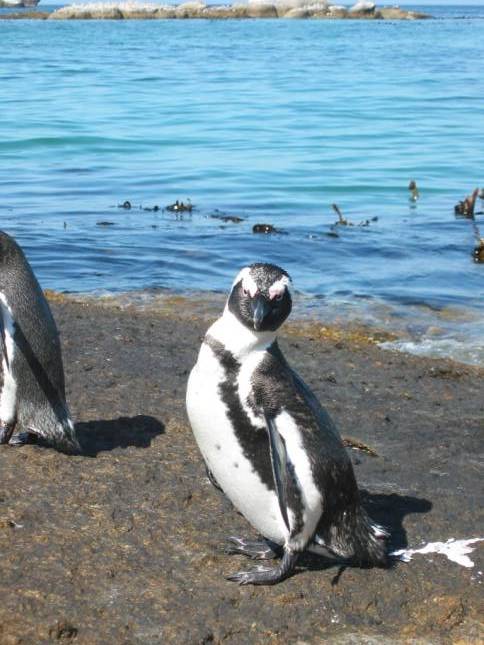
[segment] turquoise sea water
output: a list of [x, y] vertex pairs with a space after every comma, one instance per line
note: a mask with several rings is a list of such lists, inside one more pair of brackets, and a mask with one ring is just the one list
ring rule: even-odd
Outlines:
[[[23, 245], [44, 287], [75, 292], [117, 292], [164, 289], [179, 291], [226, 291], [239, 267], [256, 259], [276, 262], [288, 269], [301, 296], [298, 311], [346, 324], [358, 320], [399, 333], [403, 349], [484, 364], [484, 264], [473, 263], [476, 230], [471, 221], [454, 218], [453, 206], [476, 187], [484, 187], [484, 38], [484, 7], [426, 8], [439, 19], [413, 22], [320, 21], [0, 21], [0, 225]], [[182, 219], [160, 208], [189, 197], [197, 208]], [[252, 225], [269, 222], [285, 233], [254, 236]], [[337, 217], [330, 206], [335, 202], [354, 226], [331, 228]], [[408, 201], [408, 180], [416, 179], [421, 195], [416, 206]], [[239, 223], [225, 223], [215, 217], [221, 211], [244, 219]], [[476, 215], [476, 225], [484, 238], [484, 215]], [[127, 199], [133, 206], [130, 211], [116, 207]], [[142, 210], [158, 205], [159, 211]]]

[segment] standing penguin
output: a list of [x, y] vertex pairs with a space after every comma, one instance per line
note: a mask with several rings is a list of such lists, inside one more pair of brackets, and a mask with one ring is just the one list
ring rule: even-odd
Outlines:
[[187, 392], [187, 411], [194, 434], [210, 473], [235, 506], [265, 539], [261, 542], [231, 537], [231, 553], [241, 553], [255, 559], [270, 559], [282, 551], [281, 564], [272, 568], [263, 567], [237, 573], [228, 578], [241, 584], [275, 584], [291, 574], [301, 553], [306, 549], [349, 564], [385, 566], [387, 562], [386, 532], [371, 520], [362, 506], [352, 466], [336, 427], [313, 393], [286, 361], [277, 343], [276, 332], [289, 315], [292, 305], [290, 276], [275, 265], [258, 263], [242, 269], [235, 279], [223, 314], [209, 329], [202, 344], [197, 362], [190, 375]]
[[[0, 230], [0, 329], [1, 359], [0, 382], [0, 443], [24, 443], [32, 435], [36, 435], [66, 451], [78, 451], [79, 447], [65, 397], [64, 374], [58, 332], [50, 308], [23, 252], [13, 238]], [[17, 433], [12, 437], [15, 429]]]

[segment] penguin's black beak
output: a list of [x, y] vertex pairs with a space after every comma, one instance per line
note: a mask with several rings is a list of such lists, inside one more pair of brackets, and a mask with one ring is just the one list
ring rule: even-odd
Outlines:
[[254, 330], [259, 331], [266, 316], [270, 313], [271, 309], [270, 304], [266, 298], [262, 294], [257, 294], [251, 301], [252, 314], [253, 318]]

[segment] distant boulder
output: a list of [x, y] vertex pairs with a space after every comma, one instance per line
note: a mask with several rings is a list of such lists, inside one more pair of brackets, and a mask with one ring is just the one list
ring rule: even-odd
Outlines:
[[177, 6], [175, 10], [176, 16], [178, 18], [195, 18], [202, 17], [204, 10], [208, 7], [205, 3], [194, 1], [190, 2], [186, 2]]
[[260, 0], [249, 0], [248, 4], [248, 8], [247, 15], [252, 18], [277, 18], [278, 16], [276, 8], [274, 4], [268, 2], [264, 2]]
[[[299, 19], [308, 18], [311, 14], [306, 8], [301, 7], [299, 8], [294, 8], [289, 10], [281, 15], [284, 19]], [[279, 16], [279, 11], [278, 14]]]
[[370, 14], [375, 12], [376, 7], [375, 3], [367, 0], [360, 0], [348, 10], [352, 14]]
[[[321, 2], [311, 2], [311, 0], [276, 0], [274, 3], [278, 17], [307, 17], [318, 11], [327, 11], [329, 4], [326, 0], [322, 0]], [[299, 15], [297, 11], [293, 10], [301, 10], [305, 12], [305, 15]], [[286, 15], [291, 12], [290, 16]]]

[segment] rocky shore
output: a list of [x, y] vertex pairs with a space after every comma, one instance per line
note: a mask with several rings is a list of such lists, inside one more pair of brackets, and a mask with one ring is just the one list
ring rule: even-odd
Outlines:
[[412, 20], [430, 18], [429, 14], [393, 7], [378, 7], [372, 2], [361, 0], [351, 7], [333, 4], [323, 0], [316, 2], [309, 0], [249, 0], [246, 4], [210, 5], [196, 0], [177, 5], [140, 4], [132, 2], [110, 3], [93, 3], [65, 6], [50, 13], [44, 12], [26, 12], [0, 15], [0, 18], [31, 18], [56, 20], [91, 19], [236, 19], [270, 18], [301, 19], [358, 19], [381, 20]]
[[[55, 296], [52, 305], [63, 343], [68, 395], [84, 454], [71, 457], [40, 446], [0, 447], [0, 595], [0, 642], [5, 645], [62, 642], [81, 644], [232, 643], [332, 643], [337, 644], [483, 643], [482, 582], [484, 543], [476, 543], [470, 557], [476, 566], [464, 567], [440, 554], [415, 555], [411, 563], [397, 563], [390, 570], [337, 568], [309, 555], [302, 560], [296, 575], [276, 587], [238, 587], [223, 577], [247, 565], [241, 556], [225, 556], [222, 546], [226, 535], [254, 535], [247, 523], [210, 484], [185, 416], [184, 401], [186, 378], [195, 360], [201, 338], [221, 301], [205, 304], [176, 297], [167, 298], [162, 307], [148, 309], [95, 300], [77, 302]], [[483, 500], [479, 483], [484, 411], [481, 369], [383, 351], [362, 334], [323, 327], [318, 323], [301, 326], [293, 320], [280, 339], [284, 351], [330, 412], [353, 448], [349, 448], [365, 503], [374, 517], [392, 530], [392, 547], [418, 547], [429, 542], [481, 537]]]

